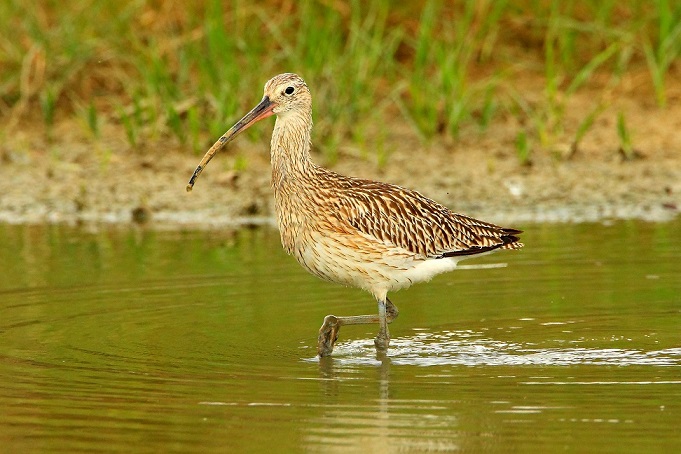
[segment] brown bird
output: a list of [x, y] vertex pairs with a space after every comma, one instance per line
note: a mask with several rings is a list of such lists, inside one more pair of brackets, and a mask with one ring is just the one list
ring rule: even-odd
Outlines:
[[398, 316], [398, 310], [387, 297], [388, 292], [406, 288], [417, 282], [428, 281], [435, 275], [455, 269], [459, 260], [501, 249], [520, 249], [523, 245], [519, 240], [520, 230], [504, 228], [456, 213], [417, 192], [390, 184], [340, 175], [313, 163], [310, 157], [310, 135], [313, 123], [310, 91], [302, 78], [295, 74], [285, 73], [274, 77], [265, 84], [263, 97], [259, 104], [227, 131], [207, 152], [194, 172], [186, 189], [191, 190], [197, 178], [214, 155], [237, 135], [258, 121], [273, 115], [277, 116], [271, 141], [272, 188], [274, 193], [276, 216], [283, 246], [305, 269], [322, 279], [363, 289], [371, 293], [378, 302], [378, 315], [340, 316], [326, 315], [318, 337], [318, 353], [320, 357], [331, 355], [341, 325], [379, 323], [379, 332], [375, 342], [377, 350], [385, 352], [389, 343], [388, 325]]

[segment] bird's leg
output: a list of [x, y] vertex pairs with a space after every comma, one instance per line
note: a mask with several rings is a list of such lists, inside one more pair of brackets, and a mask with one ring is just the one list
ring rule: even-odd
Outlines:
[[378, 299], [379, 332], [374, 341], [377, 351], [383, 351], [387, 350], [389, 343], [390, 338], [389, 333], [387, 319], [387, 298], [383, 300]]
[[[381, 305], [379, 301], [379, 315], [339, 316], [327, 315], [324, 320], [323, 324], [319, 331], [318, 342], [318, 355], [321, 357], [327, 356], [331, 354], [335, 343], [338, 337], [338, 332], [341, 326], [346, 325], [369, 324], [378, 323], [382, 325], [386, 325], [385, 332], [387, 336], [387, 324], [391, 323], [399, 314], [398, 309], [386, 298], [383, 304], [383, 317], [381, 317]], [[379, 330], [379, 338], [381, 330]]]

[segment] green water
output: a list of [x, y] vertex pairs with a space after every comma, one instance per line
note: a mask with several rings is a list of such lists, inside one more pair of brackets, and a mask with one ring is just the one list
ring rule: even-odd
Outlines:
[[281, 250], [277, 232], [268, 228], [221, 231], [170, 232], [107, 228], [0, 226], [0, 452], [407, 452], [440, 451], [483, 452], [681, 452], [681, 219], [671, 223], [557, 224], [523, 225], [526, 248], [463, 263], [508, 263], [506, 268], [456, 271], [391, 296], [401, 313], [391, 328], [393, 339], [388, 359], [378, 361], [373, 346], [376, 326], [343, 327], [334, 356], [320, 363], [315, 357], [316, 334], [325, 314], [359, 315], [377, 310], [369, 294], [323, 282], [309, 275]]

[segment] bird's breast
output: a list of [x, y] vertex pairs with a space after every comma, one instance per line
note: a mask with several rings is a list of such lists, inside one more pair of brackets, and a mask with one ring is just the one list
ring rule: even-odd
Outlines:
[[313, 227], [310, 222], [311, 217], [309, 214], [310, 209], [309, 203], [301, 192], [294, 189], [289, 186], [281, 186], [275, 189], [275, 212], [280, 233], [282, 245], [288, 254], [293, 254], [296, 250], [301, 248]]

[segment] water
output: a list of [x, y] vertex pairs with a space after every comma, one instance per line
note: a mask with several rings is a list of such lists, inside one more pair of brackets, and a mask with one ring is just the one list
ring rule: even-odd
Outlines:
[[508, 267], [457, 271], [391, 296], [401, 315], [391, 327], [393, 339], [388, 358], [377, 357], [372, 345], [377, 326], [343, 327], [334, 356], [320, 362], [315, 357], [316, 333], [324, 316], [370, 313], [376, 308], [368, 294], [316, 280], [281, 251], [277, 232], [268, 228], [221, 231], [170, 232], [107, 228], [0, 226], [0, 452], [394, 452], [451, 451], [474, 452], [679, 452], [681, 448], [681, 221], [665, 223], [563, 224], [522, 225], [526, 248], [463, 263], [470, 264], [508, 263]]

